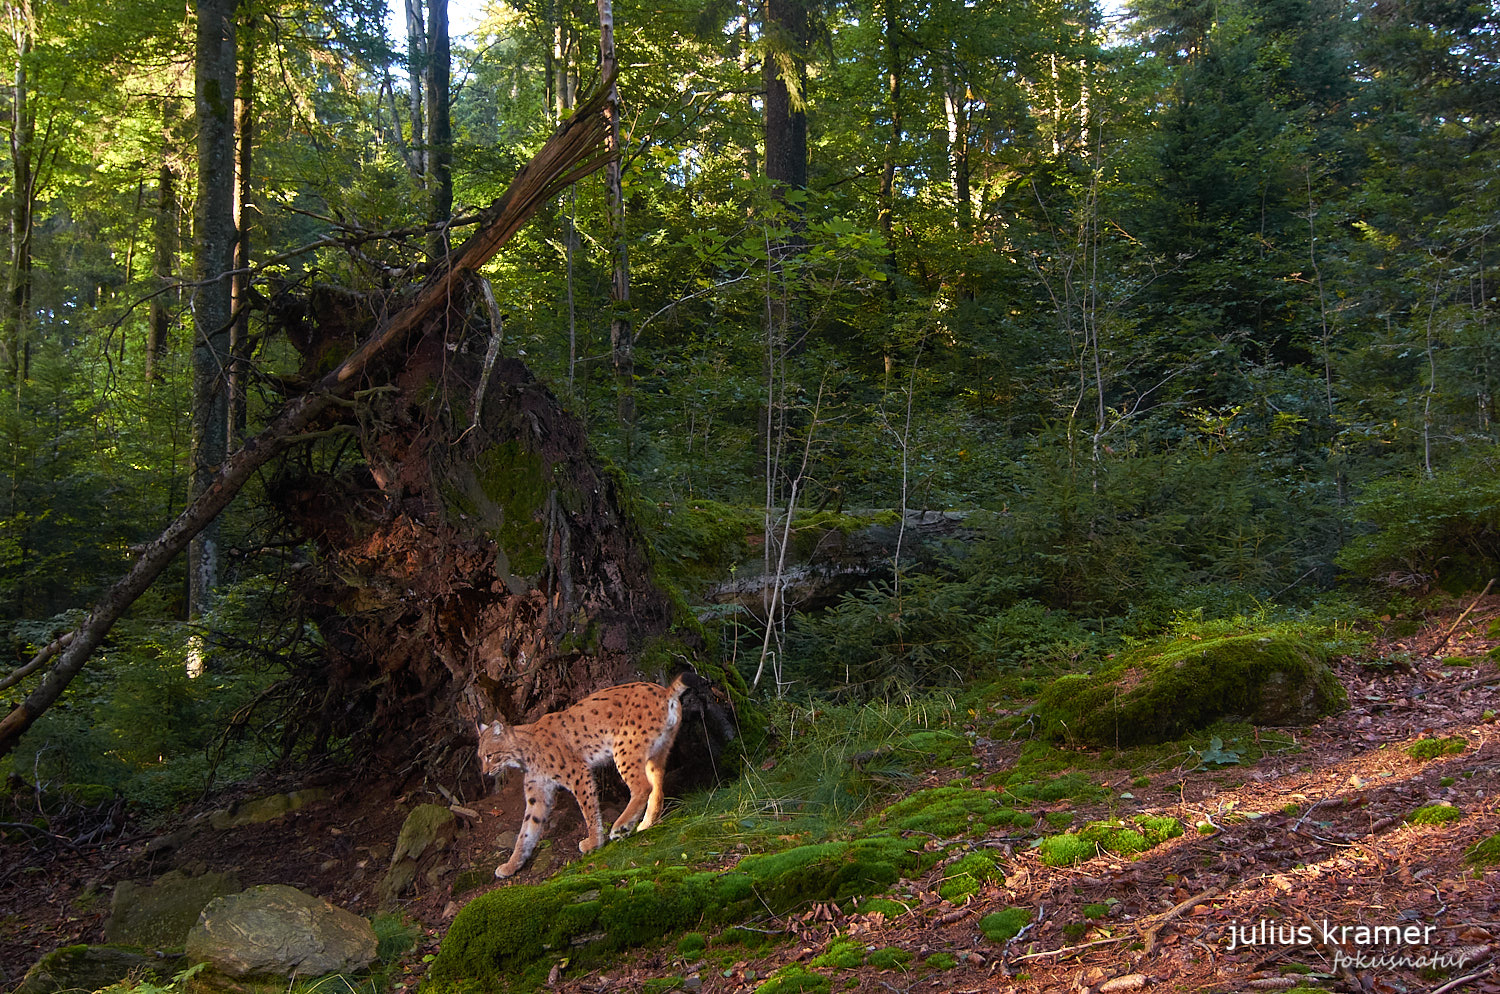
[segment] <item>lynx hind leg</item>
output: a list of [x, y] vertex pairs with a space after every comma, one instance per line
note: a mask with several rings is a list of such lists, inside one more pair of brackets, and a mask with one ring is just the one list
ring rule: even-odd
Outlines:
[[616, 766], [629, 791], [630, 801], [615, 822], [610, 833], [610, 839], [619, 839], [630, 833], [642, 816], [643, 809], [647, 811], [646, 821], [639, 828], [647, 828], [654, 819], [651, 815], [648, 806], [648, 794], [654, 803], [656, 796], [655, 782], [651, 779], [649, 758], [644, 769], [637, 761], [616, 757]]
[[643, 831], [650, 828], [659, 818], [664, 799], [664, 781], [666, 758], [665, 754], [659, 757], [648, 757], [645, 766], [645, 776], [649, 783], [649, 797], [644, 818], [637, 830]]
[[602, 815], [598, 801], [597, 788], [592, 771], [585, 766], [580, 772], [571, 774], [564, 780], [564, 784], [574, 796], [580, 809], [585, 827], [585, 834], [579, 843], [580, 853], [588, 853], [602, 846], [606, 841]]
[[526, 802], [525, 812], [512, 854], [508, 860], [496, 869], [495, 876], [500, 879], [509, 878], [526, 865], [541, 837], [546, 820], [552, 809], [556, 784], [548, 780], [534, 779], [527, 776], [524, 787]]
[[680, 697], [682, 678], [674, 682], [667, 704], [662, 731], [651, 745], [644, 762], [644, 776], [649, 788], [649, 796], [644, 817], [637, 830], [642, 831], [650, 828], [659, 818], [664, 799], [664, 781], [666, 764], [680, 727], [681, 717]]

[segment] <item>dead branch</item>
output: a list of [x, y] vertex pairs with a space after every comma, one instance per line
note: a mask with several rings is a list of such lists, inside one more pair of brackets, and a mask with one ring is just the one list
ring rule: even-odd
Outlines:
[[1497, 578], [1491, 578], [1482, 591], [1470, 604], [1453, 624], [1444, 636], [1430, 651], [1434, 658], [1446, 646], [1462, 623], [1475, 608], [1484, 597], [1488, 595], [1495, 583]]

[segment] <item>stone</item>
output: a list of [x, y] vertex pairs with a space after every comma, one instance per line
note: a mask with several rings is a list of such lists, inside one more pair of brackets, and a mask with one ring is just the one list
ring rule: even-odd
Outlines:
[[129, 978], [153, 978], [160, 982], [168, 980], [183, 967], [182, 957], [159, 957], [133, 949], [114, 948], [109, 946], [76, 945], [61, 948], [45, 955], [28, 971], [12, 994], [55, 994], [66, 991], [97, 991]]
[[231, 896], [219, 898], [204, 908], [198, 923], [187, 936], [186, 954], [193, 963], [205, 963], [216, 972], [237, 978], [262, 975], [311, 977], [360, 971], [375, 961], [378, 941], [371, 924], [364, 918], [286, 885], [261, 885]]
[[448, 807], [432, 804], [424, 804], [416, 806], [405, 820], [392, 854], [390, 867], [380, 886], [381, 902], [387, 906], [411, 887], [416, 880], [418, 863], [425, 854], [442, 851], [455, 836], [457, 817]]
[[213, 812], [209, 818], [212, 827], [221, 830], [277, 820], [312, 803], [326, 799], [329, 795], [327, 790], [322, 788], [309, 788], [282, 794], [278, 794], [245, 802], [232, 809]]
[[242, 888], [237, 878], [227, 873], [209, 873], [192, 877], [178, 869], [165, 874], [149, 885], [122, 880], [114, 888], [110, 916], [104, 927], [105, 943], [130, 945], [156, 949], [181, 949], [204, 907], [216, 898], [239, 892]]

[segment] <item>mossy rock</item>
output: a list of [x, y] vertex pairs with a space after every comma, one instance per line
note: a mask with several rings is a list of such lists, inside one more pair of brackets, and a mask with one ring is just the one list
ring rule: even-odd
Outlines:
[[1327, 664], [1324, 651], [1310, 643], [1280, 636], [1250, 634], [1195, 640], [1183, 639], [1139, 650], [1097, 674], [1064, 676], [1045, 689], [1034, 710], [1049, 737], [1098, 746], [1156, 743], [1176, 738], [1228, 717], [1240, 717], [1258, 725], [1280, 726], [1308, 724], [1345, 706], [1346, 694]]
[[131, 978], [155, 980], [164, 984], [187, 963], [182, 957], [162, 959], [134, 947], [103, 945], [75, 945], [57, 949], [43, 956], [26, 974], [12, 994], [55, 994], [66, 991], [97, 991]]
[[212, 828], [223, 831], [228, 829], [278, 820], [313, 803], [327, 799], [330, 793], [324, 788], [308, 788], [287, 793], [272, 795], [247, 801], [232, 809], [213, 812], [209, 820]]
[[238, 879], [229, 874], [213, 872], [194, 877], [177, 870], [166, 873], [148, 886], [121, 880], [114, 888], [110, 916], [104, 927], [104, 940], [110, 944], [181, 950], [189, 932], [197, 923], [202, 910], [215, 899], [239, 892], [242, 888]]

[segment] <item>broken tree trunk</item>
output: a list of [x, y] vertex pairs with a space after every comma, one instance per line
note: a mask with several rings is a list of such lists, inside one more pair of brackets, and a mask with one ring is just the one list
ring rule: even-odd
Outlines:
[[541, 206], [547, 203], [570, 184], [604, 166], [610, 153], [600, 151], [608, 130], [602, 111], [612, 80], [607, 80], [599, 93], [582, 104], [517, 175], [507, 192], [483, 213], [479, 230], [421, 285], [409, 303], [392, 314], [341, 363], [306, 392], [288, 401], [268, 426], [229, 456], [201, 494], [153, 541], [144, 548], [129, 571], [107, 591], [72, 636], [54, 641], [23, 668], [33, 672], [53, 660], [38, 686], [0, 722], [0, 757], [9, 753], [29, 727], [60, 697], [114, 624], [190, 541], [224, 509], [260, 466], [296, 442], [301, 431], [362, 383], [375, 358], [429, 324], [448, 320], [451, 302], [461, 297], [464, 279], [491, 258]]

